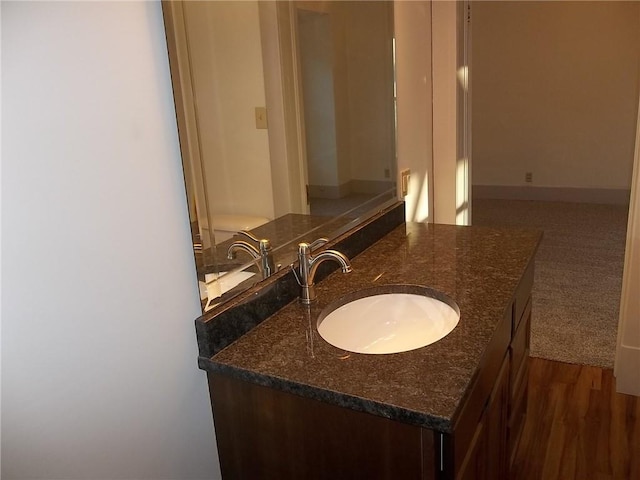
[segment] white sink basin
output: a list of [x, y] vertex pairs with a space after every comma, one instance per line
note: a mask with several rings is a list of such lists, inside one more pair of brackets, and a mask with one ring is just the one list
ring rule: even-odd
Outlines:
[[412, 285], [389, 285], [358, 291], [344, 297], [330, 305], [323, 311], [318, 320], [318, 332], [329, 344], [350, 352], [373, 354], [399, 353], [423, 347], [442, 339], [452, 331], [458, 323], [460, 316], [459, 308], [452, 300], [443, 294], [427, 287]]

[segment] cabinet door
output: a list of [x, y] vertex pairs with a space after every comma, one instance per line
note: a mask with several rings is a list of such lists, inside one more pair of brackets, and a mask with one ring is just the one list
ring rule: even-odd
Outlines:
[[481, 421], [478, 425], [465, 458], [460, 466], [456, 475], [456, 480], [488, 480], [486, 466], [487, 446], [485, 440], [484, 422]]
[[429, 480], [435, 477], [435, 456], [433, 432], [419, 427], [284, 392], [208, 371], [221, 472], [224, 479], [330, 480], [345, 479]]
[[504, 360], [494, 388], [490, 396], [474, 434], [465, 458], [457, 470], [456, 480], [500, 480], [508, 478], [507, 458], [508, 405], [510, 392], [509, 387], [509, 356], [507, 355]]
[[486, 460], [486, 478], [493, 480], [506, 479], [508, 470], [507, 454], [508, 412], [508, 405], [510, 397], [509, 380], [509, 356], [507, 356], [504, 362], [494, 390], [490, 399], [483, 419], [484, 427], [484, 437]]

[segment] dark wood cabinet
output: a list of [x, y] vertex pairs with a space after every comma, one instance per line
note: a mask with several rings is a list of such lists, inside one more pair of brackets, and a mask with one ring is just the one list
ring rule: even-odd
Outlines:
[[504, 361], [496, 384], [480, 420], [477, 424], [472, 441], [463, 461], [457, 468], [455, 479], [460, 480], [485, 480], [502, 479], [507, 477], [507, 451], [505, 439], [507, 432], [507, 413], [505, 407], [509, 395], [508, 382], [508, 360]]
[[527, 405], [529, 362], [531, 319], [531, 300], [530, 298], [523, 314], [523, 318], [513, 336], [513, 340], [510, 349], [510, 356], [512, 364], [511, 370], [508, 427], [508, 440], [509, 466], [512, 465], [520, 438], [524, 425], [525, 416]]
[[509, 385], [509, 360], [505, 359], [502, 369], [495, 387], [486, 409], [484, 417], [481, 421], [484, 425], [485, 456], [487, 465], [485, 478], [488, 480], [495, 479], [506, 478], [508, 473], [507, 454], [507, 446], [505, 439], [507, 435], [508, 419], [507, 409], [504, 407], [508, 405]]
[[[444, 445], [448, 445], [454, 454], [444, 455], [450, 460], [443, 478], [452, 479], [496, 480], [508, 479], [524, 423], [527, 404], [528, 366], [531, 319], [531, 293], [533, 282], [533, 266], [531, 265], [523, 276], [511, 306], [497, 330], [485, 356], [486, 360], [473, 387], [471, 394], [460, 415], [453, 433]], [[501, 367], [496, 375], [495, 361], [492, 356], [501, 358]], [[491, 395], [483, 395], [488, 385], [492, 386]], [[504, 331], [508, 331], [508, 344], [505, 348]], [[478, 405], [482, 405], [481, 414], [477, 415]]]

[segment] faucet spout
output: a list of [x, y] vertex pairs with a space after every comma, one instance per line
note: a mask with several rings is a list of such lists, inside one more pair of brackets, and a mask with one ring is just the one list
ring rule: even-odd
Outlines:
[[240, 231], [239, 233], [258, 243], [258, 248], [244, 240], [237, 240], [232, 243], [227, 250], [227, 259], [235, 259], [237, 250], [242, 250], [247, 252], [255, 259], [261, 259], [260, 270], [261, 270], [263, 279], [267, 278], [274, 273], [276, 270], [274, 259], [272, 253], [272, 248], [268, 239], [261, 239], [259, 240], [248, 232], [244, 231]]
[[325, 261], [331, 260], [339, 263], [343, 273], [348, 273], [352, 271], [352, 267], [348, 258], [340, 252], [335, 250], [326, 250], [312, 257], [312, 245], [305, 243], [300, 243], [298, 252], [299, 262], [299, 271], [297, 275], [298, 281], [302, 289], [300, 299], [303, 304], [311, 304], [316, 298], [314, 278], [319, 265]]
[[341, 266], [342, 273], [350, 273], [352, 269], [349, 259], [345, 255], [338, 251], [334, 250], [326, 250], [315, 256], [311, 258], [310, 265], [309, 275], [312, 280], [315, 276], [315, 274], [318, 267], [322, 262], [328, 260], [332, 260], [338, 262]]
[[257, 248], [247, 242], [243, 240], [237, 240], [232, 243], [229, 247], [227, 251], [227, 258], [230, 260], [236, 258], [238, 249], [244, 251], [248, 253], [255, 259], [260, 258], [260, 253]]

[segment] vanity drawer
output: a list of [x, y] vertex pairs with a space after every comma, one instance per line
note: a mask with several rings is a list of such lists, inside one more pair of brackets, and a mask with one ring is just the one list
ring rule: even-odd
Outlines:
[[510, 393], [508, 431], [508, 450], [509, 466], [512, 465], [518, 445], [524, 424], [527, 406], [530, 336], [531, 312], [531, 298], [529, 298], [518, 327], [513, 336], [509, 351], [511, 361], [510, 382]]
[[525, 422], [528, 399], [528, 371], [529, 363], [527, 357], [522, 366], [522, 374], [518, 380], [521, 380], [517, 386], [510, 403], [510, 408], [508, 426], [508, 451], [509, 465], [512, 465]]
[[534, 265], [532, 262], [527, 268], [521, 280], [516, 292], [513, 309], [513, 315], [512, 332], [515, 336], [517, 330], [519, 327], [521, 322], [526, 316], [526, 312], [527, 306], [530, 301], [530, 299], [534, 281]]
[[523, 315], [524, 319], [520, 324], [519, 327], [515, 332], [509, 349], [511, 360], [511, 370], [510, 381], [512, 396], [513, 396], [518, 385], [518, 380], [522, 380], [522, 372], [525, 367], [525, 360], [528, 356], [529, 351], [530, 339], [531, 305], [530, 298]]

